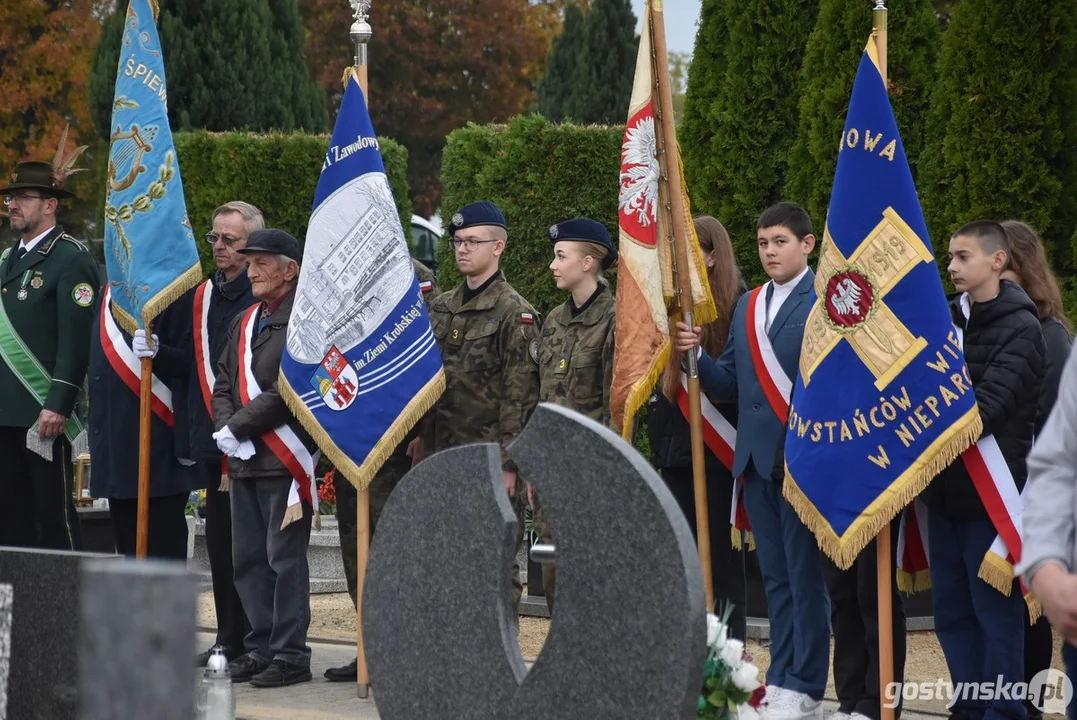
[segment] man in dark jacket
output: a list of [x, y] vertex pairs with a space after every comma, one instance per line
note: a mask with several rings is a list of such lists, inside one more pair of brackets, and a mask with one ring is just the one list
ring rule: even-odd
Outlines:
[[175, 336], [181, 332], [174, 305], [159, 316], [152, 346], [146, 343], [144, 330], [138, 330], [134, 338], [123, 330], [112, 316], [110, 294], [106, 291], [101, 311], [97, 313], [90, 336], [89, 392], [93, 400], [90, 405], [89, 446], [93, 464], [91, 490], [94, 496], [108, 499], [117, 552], [133, 556], [136, 552], [139, 461], [138, 449], [140, 430], [140, 365], [142, 357], [153, 357], [150, 487], [147, 552], [149, 556], [186, 560], [188, 535], [185, 510], [191, 490], [201, 487], [198, 476], [175, 456], [173, 445], [174, 400], [169, 381], [183, 374], [187, 359], [174, 348], [165, 349], [160, 342], [176, 344]]
[[252, 292], [260, 303], [233, 319], [214, 385], [213, 406], [218, 447], [228, 456], [233, 532], [234, 580], [252, 629], [245, 642], [247, 653], [228, 665], [234, 682], [250, 681], [255, 687], [278, 687], [311, 680], [309, 648], [305, 643], [309, 622], [309, 572], [307, 554], [312, 514], [310, 490], [313, 466], [309, 451], [310, 439], [279, 394], [277, 380], [296, 288], [301, 252], [298, 240], [282, 230], [269, 229], [252, 232], [242, 252], [248, 256]]
[[[964, 354], [983, 425], [982, 442], [993, 436], [1007, 466], [990, 474], [995, 483], [1010, 483], [1020, 492], [1027, 478], [1026, 457], [1031, 447], [1044, 366], [1044, 342], [1034, 304], [1017, 284], [999, 279], [1009, 254], [1009, 242], [1001, 224], [980, 220], [963, 227], [951, 238], [949, 272], [959, 294], [950, 303], [953, 320], [963, 339]], [[954, 683], [1017, 683], [1023, 680], [1024, 601], [1018, 585], [1011, 582], [1005, 594], [978, 577], [982, 561], [1000, 532], [993, 522], [962, 458], [958, 458], [934, 480], [922, 496], [929, 509], [929, 555], [936, 631]], [[952, 717], [1020, 720], [1027, 715], [1021, 699], [985, 698], [967, 692], [956, 697], [950, 708]]]
[[206, 546], [210, 569], [217, 624], [215, 645], [196, 657], [196, 667], [205, 666], [214, 649], [220, 647], [230, 662], [244, 653], [244, 637], [251, 630], [233, 580], [231, 511], [221, 452], [212, 436], [215, 430], [211, 410], [211, 400], [218, 362], [222, 355], [231, 322], [238, 315], [256, 303], [247, 274], [247, 258], [242, 252], [251, 233], [264, 228], [263, 215], [257, 207], [242, 201], [231, 201], [215, 209], [212, 218], [212, 229], [204, 238], [212, 249], [217, 270], [209, 279], [180, 298], [175, 305], [178, 318], [182, 318], [183, 332], [176, 349], [184, 358], [182, 376], [173, 384], [176, 406], [175, 453], [177, 457], [195, 462], [191, 469], [199, 476], [199, 487], [206, 487], [206, 500], [204, 509]]

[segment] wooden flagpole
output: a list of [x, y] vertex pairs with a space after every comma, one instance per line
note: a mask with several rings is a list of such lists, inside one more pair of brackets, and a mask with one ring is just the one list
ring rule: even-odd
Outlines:
[[[357, 539], [357, 591], [356, 595], [357, 631], [357, 694], [360, 699], [368, 698], [370, 691], [370, 680], [363, 639], [362, 606], [363, 594], [370, 547], [370, 496], [369, 485], [357, 491], [356, 535]], [[370, 0], [350, 0], [355, 13], [354, 21], [350, 29], [350, 37], [355, 47], [353, 70], [369, 110], [370, 97], [369, 92], [367, 56], [368, 43], [372, 35], [372, 29], [367, 20], [370, 6]]]
[[[892, 595], [893, 571], [891, 563], [891, 527], [888, 522], [881, 530], [876, 540], [877, 568], [879, 672], [881, 712], [880, 720], [895, 720], [895, 707], [887, 707], [887, 691], [894, 679], [893, 642], [893, 620]], [[873, 11], [874, 37], [878, 51], [879, 67], [884, 83], [887, 83], [887, 11], [884, 0], [876, 0]]]
[[[143, 559], [147, 557], [148, 549], [148, 522], [151, 458], [152, 387], [152, 358], [141, 358], [139, 448], [136, 537], [136, 558]], [[148, 342], [152, 342], [152, 324], [146, 326], [146, 337]], [[102, 311], [111, 312], [107, 307]]]
[[[674, 248], [674, 274], [683, 321], [690, 327], [694, 326], [688, 236], [682, 204], [683, 193], [675, 126], [663, 13], [663, 0], [651, 0], [651, 27], [655, 83], [658, 93], [658, 114], [660, 122], [660, 138], [658, 157], [661, 179], [667, 186], [665, 211], [671, 216]], [[714, 603], [709, 521], [702, 426], [700, 388], [696, 355], [689, 353], [685, 355], [686, 367], [697, 540], [708, 612], [714, 612]]]

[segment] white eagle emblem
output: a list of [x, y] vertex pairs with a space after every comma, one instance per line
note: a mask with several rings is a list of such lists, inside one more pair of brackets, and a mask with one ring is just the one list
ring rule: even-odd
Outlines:
[[457, 227], [463, 225], [464, 219], [461, 213], [457, 212], [452, 216], [451, 221], [451, 225]]
[[647, 227], [652, 224], [658, 197], [659, 164], [657, 158], [654, 116], [640, 118], [636, 125], [627, 130], [622, 149], [622, 167], [620, 178], [619, 210], [627, 215], [636, 214], [638, 224], [642, 227]]
[[859, 301], [861, 297], [862, 291], [848, 276], [840, 281], [835, 286], [835, 290], [830, 299], [834, 307], [840, 315], [860, 315]]
[[548, 231], [550, 238], [556, 240], [558, 236], [559, 232], [557, 225], [552, 225]]

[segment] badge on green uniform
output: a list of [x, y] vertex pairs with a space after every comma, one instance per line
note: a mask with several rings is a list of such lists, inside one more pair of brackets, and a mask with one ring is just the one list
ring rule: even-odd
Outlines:
[[92, 305], [94, 298], [94, 290], [88, 283], [80, 283], [73, 288], [72, 297], [76, 305], [83, 307], [88, 307]]

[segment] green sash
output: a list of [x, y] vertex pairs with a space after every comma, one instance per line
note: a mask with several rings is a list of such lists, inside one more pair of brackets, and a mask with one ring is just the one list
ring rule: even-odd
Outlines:
[[[8, 317], [2, 300], [0, 300], [0, 358], [36, 401], [43, 406], [52, 383], [52, 378], [25, 344], [12, 325]], [[72, 444], [83, 429], [74, 410], [65, 425], [65, 435]], [[0, 257], [0, 265], [6, 262], [12, 250], [8, 248]], [[35, 421], [34, 428], [38, 427]]]

